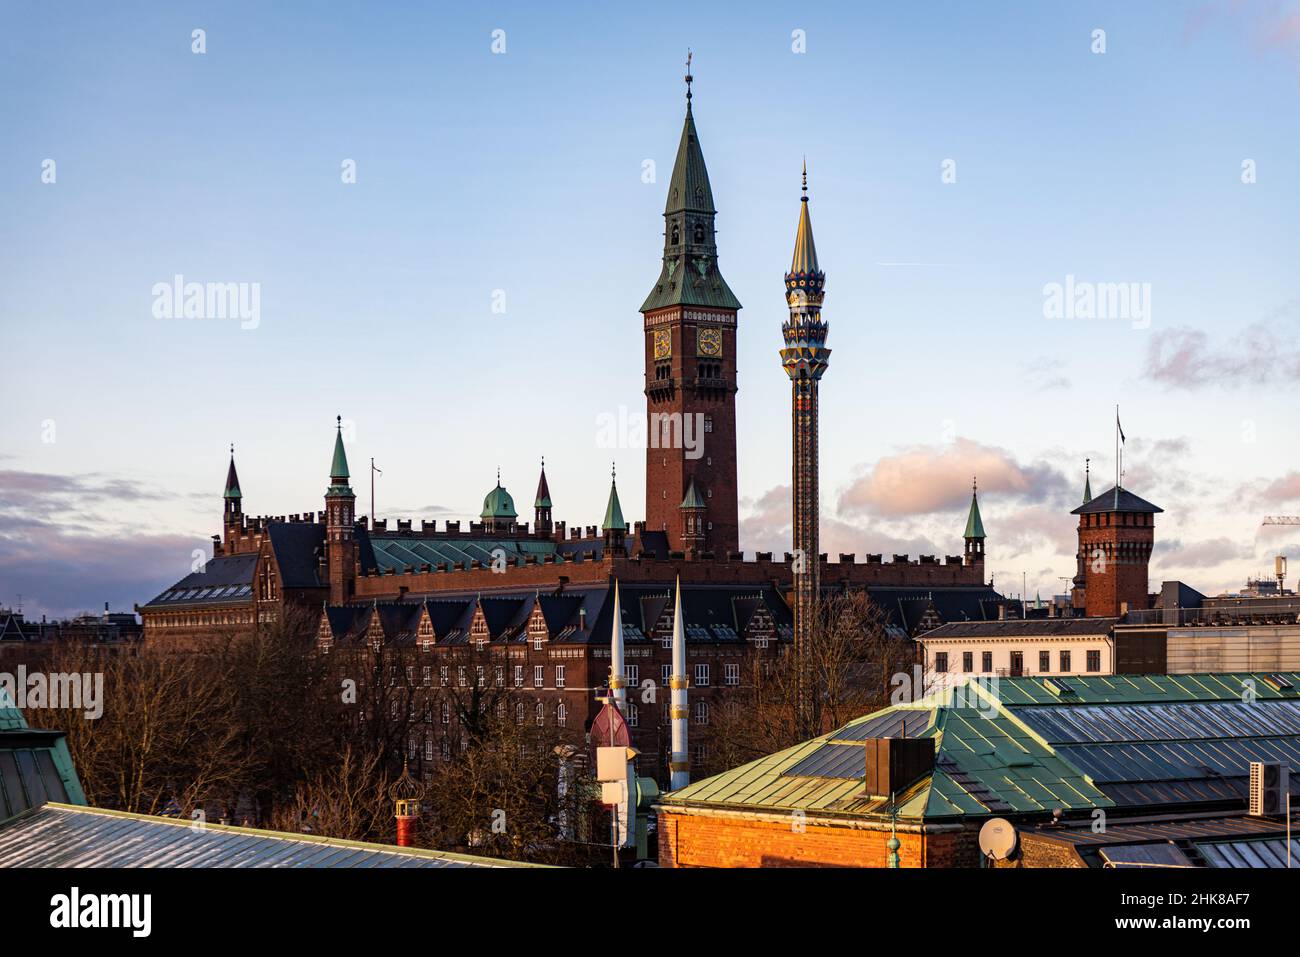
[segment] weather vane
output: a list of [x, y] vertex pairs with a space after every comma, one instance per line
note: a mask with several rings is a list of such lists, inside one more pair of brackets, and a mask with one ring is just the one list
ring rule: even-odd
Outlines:
[[691, 98], [691, 84], [693, 80], [691, 73], [692, 52], [688, 47], [688, 55], [686, 63], [687, 71], [685, 77], [685, 81], [687, 85], [687, 92], [686, 96], [689, 102]]

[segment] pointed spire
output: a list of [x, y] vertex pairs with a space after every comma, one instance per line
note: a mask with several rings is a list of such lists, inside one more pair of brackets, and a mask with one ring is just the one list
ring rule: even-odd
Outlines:
[[1090, 458], [1085, 458], [1085, 487], [1083, 493], [1082, 504], [1086, 505], [1092, 500], [1092, 494], [1090, 486]]
[[337, 418], [337, 429], [331, 468], [331, 478], [346, 480], [350, 478], [348, 466], [341, 431], [341, 414]]
[[670, 674], [670, 721], [671, 725], [670, 790], [676, 790], [690, 784], [688, 746], [688, 701], [684, 620], [682, 608], [680, 575], [677, 575], [675, 591], [674, 618], [672, 638], [672, 662]]
[[229, 500], [242, 498], [242, 493], [240, 489], [234, 458], [234, 448], [232, 443], [230, 450], [231, 455], [223, 497]]
[[627, 531], [627, 525], [624, 519], [616, 488], [616, 477], [612, 464], [611, 475], [611, 488], [606, 511], [602, 527], [602, 531]]
[[545, 470], [544, 456], [541, 461], [541, 471], [534, 506], [536, 508], [551, 508], [552, 506]]
[[688, 210], [710, 214], [716, 213], [708, 174], [691, 109], [689, 89], [687, 110], [671, 177], [665, 208], [665, 214]]
[[610, 686], [614, 699], [620, 711], [626, 714], [627, 693], [626, 689], [621, 607], [618, 580], [615, 578], [611, 624], [611, 649]]
[[977, 482], [973, 477], [972, 492], [972, 499], [968, 515], [968, 519], [963, 537], [967, 539], [982, 539], [986, 537], [978, 504], [977, 495]]
[[800, 217], [798, 222], [794, 252], [790, 271], [791, 275], [810, 275], [820, 272], [810, 219], [807, 189], [806, 159], [803, 168], [803, 180]]

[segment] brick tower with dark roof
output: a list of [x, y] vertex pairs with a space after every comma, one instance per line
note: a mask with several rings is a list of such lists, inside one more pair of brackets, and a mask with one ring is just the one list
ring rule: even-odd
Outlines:
[[688, 71], [686, 115], [666, 200], [664, 246], [660, 277], [639, 310], [644, 316], [647, 429], [645, 529], [665, 532], [671, 551], [685, 550], [687, 514], [680, 508], [692, 481], [706, 505], [704, 550], [723, 558], [739, 550], [735, 403], [737, 311], [742, 307], [719, 272], [715, 228], [716, 209], [691, 109], [690, 76]]
[[1072, 592], [1072, 606], [1088, 616], [1120, 616], [1127, 610], [1139, 610], [1149, 607], [1148, 567], [1154, 544], [1154, 516], [1164, 510], [1117, 485], [1097, 495], [1074, 509], [1071, 514], [1079, 516], [1078, 535], [1078, 560], [1083, 576], [1083, 588], [1076, 584]]
[[344, 603], [352, 597], [357, 567], [356, 544], [354, 537], [354, 517], [355, 495], [350, 486], [350, 476], [342, 436], [339, 416], [331, 468], [331, 482], [325, 494], [326, 542], [328, 558], [330, 601], [335, 604]]

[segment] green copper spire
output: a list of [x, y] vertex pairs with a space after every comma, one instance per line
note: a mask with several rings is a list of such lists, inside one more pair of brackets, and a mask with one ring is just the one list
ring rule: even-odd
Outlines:
[[986, 537], [977, 500], [977, 488], [973, 480], [972, 500], [963, 537], [967, 539], [982, 539]]
[[694, 305], [736, 310], [742, 307], [718, 270], [714, 219], [716, 212], [708, 174], [693, 117], [689, 85], [693, 78], [687, 73], [687, 110], [665, 204], [665, 242], [661, 276], [640, 309], [642, 313], [673, 305]]
[[549, 492], [549, 488], [545, 472], [544, 457], [542, 461], [540, 477], [534, 504], [534, 508], [552, 508], [552, 503]]
[[1091, 501], [1092, 497], [1090, 486], [1090, 459], [1085, 459], [1085, 487], [1083, 493], [1082, 504], [1085, 505]]
[[352, 491], [349, 485], [349, 471], [341, 431], [341, 415], [336, 418], [337, 428], [336, 436], [331, 467], [331, 483], [326, 495], [353, 495]]
[[242, 498], [242, 494], [240, 488], [234, 460], [233, 443], [231, 446], [231, 456], [225, 488], [223, 495], [224, 499], [233, 500]]
[[611, 488], [607, 508], [602, 526], [602, 531], [627, 531], [627, 525], [624, 519], [616, 488], [616, 479], [612, 471]]
[[690, 482], [685, 496], [679, 508], [684, 510], [687, 509], [703, 509], [707, 508], [707, 504], [703, 498], [699, 493], [693, 478]]

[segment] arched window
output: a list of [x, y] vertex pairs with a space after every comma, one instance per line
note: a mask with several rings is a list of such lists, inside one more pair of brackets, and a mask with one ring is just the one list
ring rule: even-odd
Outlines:
[[703, 223], [696, 223], [694, 229], [694, 243], [701, 244], [706, 241], [706, 231]]

